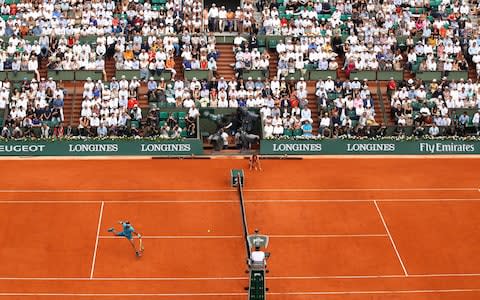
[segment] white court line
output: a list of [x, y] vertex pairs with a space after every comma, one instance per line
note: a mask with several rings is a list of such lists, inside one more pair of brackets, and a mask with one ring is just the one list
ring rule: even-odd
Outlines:
[[268, 292], [268, 295], [328, 295], [349, 295], [372, 294], [419, 294], [442, 293], [453, 293], [480, 292], [480, 289], [425, 289], [423, 290], [384, 290], [362, 291], [329, 291], [307, 292]]
[[459, 187], [461, 188], [444, 187], [440, 187], [434, 188], [428, 187], [430, 188], [317, 188], [307, 189], [309, 188], [303, 189], [244, 189], [244, 192], [274, 192], [278, 191], [279, 192], [326, 192], [333, 191], [331, 192], [354, 191], [476, 191], [480, 190], [477, 188]]
[[[344, 203], [355, 202], [366, 202], [371, 203], [372, 199], [289, 199], [261, 200], [254, 200], [244, 200], [245, 203], [318, 203], [327, 202], [325, 203], [334, 202]], [[461, 201], [480, 201], [480, 198], [421, 198], [415, 199], [407, 198], [403, 199], [399, 198], [389, 198], [385, 199], [377, 199], [376, 202], [438, 202]], [[238, 202], [237, 200], [233, 202]]]
[[386, 237], [389, 235], [385, 234], [314, 234], [310, 235], [306, 234], [308, 235], [269, 235], [270, 238], [338, 238], [336, 237], [340, 238], [347, 237], [345, 238], [352, 237]]
[[25, 204], [40, 203], [53, 203], [51, 204], [60, 203], [67, 203], [76, 204], [93, 203], [93, 204], [102, 202], [109, 203], [239, 203], [239, 200], [106, 200], [102, 201], [96, 200], [0, 200], [0, 203], [6, 203], [4, 204], [13, 203]]
[[174, 297], [172, 296], [180, 297], [203, 296], [207, 297], [218, 296], [246, 296], [248, 293], [235, 293], [230, 293], [134, 293], [130, 294], [114, 293], [0, 293], [0, 297], [12, 297], [17, 296], [46, 297]]
[[397, 249], [397, 248], [386, 223], [379, 207], [376, 201], [374, 201], [374, 204], [377, 210], [383, 224], [388, 235], [392, 245], [394, 249], [398, 259], [401, 265], [404, 272], [405, 276], [408, 276], [408, 273], [406, 268]]
[[100, 210], [98, 224], [96, 238], [95, 246], [93, 256], [92, 263], [91, 267], [90, 278], [93, 278], [95, 265], [96, 257], [97, 252], [101, 226], [103, 213], [104, 206], [104, 202], [102, 201]]
[[[0, 296], [37, 296], [74, 297], [180, 297], [203, 296], [211, 297], [212, 296], [244, 296], [248, 294], [245, 292], [240, 293], [228, 292], [226, 293], [0, 293]], [[338, 295], [373, 294], [420, 294], [443, 293], [463, 293], [480, 292], [480, 289], [422, 289], [417, 290], [388, 290], [354, 291], [324, 291], [302, 292], [268, 292], [268, 295], [272, 296], [277, 295]]]
[[[242, 238], [242, 236], [238, 235], [239, 236], [234, 235], [228, 236], [213, 236], [215, 235], [209, 236], [148, 236], [142, 235], [142, 239], [235, 239]], [[114, 236], [101, 236], [98, 238], [103, 239], [124, 239], [124, 237]]]
[[[236, 277], [231, 277], [95, 277], [91, 278], [87, 277], [64, 277], [66, 278], [58, 277], [0, 277], [0, 281], [71, 281], [210, 281], [247, 280], [249, 276], [241, 277]], [[327, 279], [373, 279], [406, 278], [405, 274], [399, 274], [395, 275], [336, 275], [314, 276], [268, 276], [266, 280], [310, 280], [315, 279], [320, 280]], [[457, 277], [480, 277], [480, 273], [456, 273], [450, 274], [446, 273], [444, 274], [409, 274], [408, 278], [434, 278]]]
[[[37, 203], [52, 204], [60, 204], [64, 203], [75, 204], [92, 204], [105, 202], [106, 203], [122, 204], [129, 203], [180, 203], [178, 204], [187, 203], [238, 203], [238, 200], [106, 200], [102, 201], [96, 200], [0, 200], [0, 204], [33, 204]], [[292, 199], [277, 199], [273, 200], [245, 200], [244, 203], [349, 203], [364, 202], [371, 203], [372, 199]], [[480, 198], [426, 198], [412, 199], [408, 198], [404, 199], [394, 198], [388, 199], [377, 199], [376, 202], [451, 202], [474, 201], [472, 202], [480, 201]]]
[[[31, 192], [36, 193], [65, 193], [69, 192], [80, 193], [125, 193], [129, 192], [136, 193], [177, 193], [181, 192], [188, 193], [232, 192], [238, 192], [234, 189], [0, 189], [0, 193], [27, 193]], [[244, 192], [322, 192], [365, 191], [475, 191], [479, 192], [479, 188], [463, 187], [456, 188], [454, 187], [430, 187], [428, 188], [336, 188], [288, 189], [269, 188], [261, 189], [244, 189]]]
[[124, 193], [128, 192], [137, 193], [179, 193], [177, 192], [191, 193], [206, 192], [204, 193], [217, 192], [238, 192], [234, 189], [177, 189], [0, 189], [0, 193], [27, 193], [31, 192], [38, 193], [70, 193], [68, 192], [77, 193]]
[[[339, 238], [362, 237], [388, 237], [388, 234], [314, 234], [308, 235], [269, 235], [270, 238]], [[239, 235], [218, 235], [220, 236], [212, 235], [184, 236], [180, 235], [174, 236], [145, 236], [145, 235], [141, 238], [148, 239], [238, 239], [243, 237]], [[113, 236], [99, 236], [100, 239], [124, 239], [123, 237]]]

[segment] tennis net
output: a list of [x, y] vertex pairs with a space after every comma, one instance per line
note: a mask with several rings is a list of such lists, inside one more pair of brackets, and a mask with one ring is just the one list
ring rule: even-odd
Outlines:
[[243, 234], [246, 250], [247, 259], [251, 258], [250, 257], [251, 251], [249, 244], [248, 237], [248, 226], [247, 222], [245, 206], [243, 194], [243, 184], [241, 180], [240, 175], [239, 176], [238, 174], [237, 179], [238, 185], [237, 183], [239, 198], [240, 202], [239, 200], [241, 210], [242, 224], [243, 230]]

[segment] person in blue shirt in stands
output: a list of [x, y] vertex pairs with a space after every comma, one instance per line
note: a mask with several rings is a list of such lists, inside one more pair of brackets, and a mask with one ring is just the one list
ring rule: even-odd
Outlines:
[[[128, 239], [128, 240], [134, 249], [136, 253], [137, 257], [142, 255], [144, 250], [142, 241], [141, 236], [138, 232], [136, 232], [134, 228], [130, 223], [129, 221], [118, 221], [120, 222], [118, 223], [122, 225], [122, 231], [116, 231], [113, 227], [108, 229], [108, 232], [112, 232], [114, 235], [118, 236], [122, 236]], [[135, 245], [133, 235], [136, 234], [139, 240], [139, 248], [138, 251]]]
[[183, 64], [185, 70], [189, 70], [193, 69], [191, 67], [191, 61], [189, 60], [185, 60], [184, 59]]
[[301, 127], [301, 128], [303, 131], [303, 136], [312, 136], [313, 127], [312, 127], [311, 123], [307, 120], [306, 119]]

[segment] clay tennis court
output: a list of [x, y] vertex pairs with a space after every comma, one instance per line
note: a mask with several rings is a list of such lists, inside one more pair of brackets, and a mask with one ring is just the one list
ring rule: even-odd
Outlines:
[[[115, 160], [2, 160], [4, 174], [0, 187], [0, 262], [0, 298], [9, 299], [246, 299], [248, 282], [238, 191], [230, 186], [230, 168], [243, 168], [246, 172], [244, 193], [249, 232], [256, 228], [270, 236], [267, 284], [269, 300], [329, 299], [392, 299], [409, 300], [480, 299], [480, 182], [479, 178], [480, 160], [472, 158], [347, 158], [343, 157], [296, 160], [262, 160], [264, 172], [247, 171], [248, 160], [219, 158], [206, 160], [153, 159]], [[111, 236], [106, 229], [127, 218], [144, 237], [145, 253], [139, 260], [126, 240]]]

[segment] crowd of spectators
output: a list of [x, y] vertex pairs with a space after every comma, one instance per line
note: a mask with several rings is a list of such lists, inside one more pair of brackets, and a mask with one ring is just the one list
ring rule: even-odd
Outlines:
[[[469, 58], [474, 57], [474, 62], [478, 64], [478, 33], [473, 29], [475, 24], [469, 17], [472, 12], [476, 13], [479, 9], [467, 1], [449, 3], [442, 1], [432, 1], [428, 4], [398, 0], [378, 2], [322, 1], [307, 2], [285, 1], [280, 5], [274, 2], [264, 7], [262, 12], [263, 22], [262, 33], [289, 36], [285, 44], [279, 43], [276, 50], [280, 57], [278, 62], [279, 72], [283, 72], [283, 76], [296, 70], [302, 70], [306, 66], [322, 70], [344, 68], [348, 78], [352, 71], [373, 70], [403, 70], [405, 65], [413, 71], [448, 71], [467, 70]], [[344, 66], [330, 65], [337, 55], [344, 56]], [[468, 47], [469, 57], [464, 56]]]
[[126, 130], [129, 120], [141, 122], [142, 118], [142, 111], [138, 104], [138, 90], [140, 86], [140, 82], [135, 78], [129, 82], [125, 77], [118, 81], [114, 77], [110, 83], [104, 83], [100, 80], [93, 82], [89, 77], [84, 85], [81, 114], [78, 127], [80, 136], [96, 136], [103, 137], [109, 135], [122, 135]]
[[411, 79], [398, 85], [393, 79], [388, 84], [388, 94], [390, 98], [392, 110], [391, 111], [392, 117], [395, 121], [398, 128], [398, 132], [403, 133], [403, 127], [408, 126], [415, 126], [414, 134], [417, 135], [429, 134], [433, 136], [442, 135], [455, 135], [453, 134], [465, 135], [467, 127], [473, 125], [475, 128], [475, 133], [478, 134], [478, 113], [475, 113], [471, 121], [469, 114], [463, 113], [455, 116], [455, 112], [461, 110], [480, 110], [480, 91], [478, 82], [474, 83], [472, 79], [465, 80], [461, 79], [457, 81], [453, 80], [449, 80], [445, 77], [439, 82], [435, 79], [428, 83], [420, 80], [415, 81]]
[[259, 111], [264, 124], [264, 138], [283, 136], [287, 132], [297, 132], [297, 135], [312, 136], [313, 132], [313, 118], [312, 113], [309, 107], [307, 85], [306, 81], [302, 78], [298, 81], [286, 81], [285, 78], [278, 79], [274, 77], [267, 87], [269, 95]]
[[335, 81], [329, 77], [326, 81], [320, 80], [316, 83], [316, 94], [319, 111], [320, 120], [319, 125], [319, 135], [328, 137], [333, 136], [337, 136], [345, 134], [350, 135], [362, 135], [371, 128], [379, 125], [375, 120], [375, 116], [374, 101], [368, 85], [368, 80], [359, 81], [357, 77], [351, 81], [347, 79], [346, 81]]
[[148, 90], [148, 95], [150, 102], [164, 102], [173, 107], [180, 107], [189, 108], [195, 105], [201, 108], [209, 107], [216, 108], [236, 108], [240, 107], [255, 108], [260, 108], [266, 105], [270, 107], [277, 105], [283, 108], [290, 108], [291, 104], [305, 106], [307, 99], [306, 82], [302, 80], [296, 83], [287, 83], [285, 79], [279, 80], [275, 78], [272, 80], [258, 78], [255, 80], [250, 77], [245, 80], [242, 78], [236, 79], [235, 77], [228, 81], [221, 76], [218, 80], [214, 77], [210, 80], [199, 80], [194, 77], [191, 81], [177, 80], [169, 84], [164, 80], [156, 81], [152, 78], [147, 82]]
[[234, 39], [234, 45], [233, 50], [235, 57], [234, 71], [237, 78], [243, 78], [243, 73], [253, 70], [260, 70], [263, 77], [268, 78], [269, 74], [270, 58], [271, 58], [270, 54], [266, 51], [261, 52], [258, 47], [258, 42], [255, 34], [252, 34], [248, 40], [239, 35]]
[[206, 34], [200, 35], [191, 35], [186, 31], [182, 36], [182, 51], [181, 55], [183, 63], [183, 68], [186, 70], [207, 70], [211, 71], [213, 75], [217, 75], [217, 60], [219, 53], [216, 47], [216, 37], [211, 33], [207, 35]]
[[242, 7], [239, 6], [235, 11], [225, 8], [225, 6], [218, 7], [215, 3], [212, 3], [210, 7], [206, 7], [203, 11], [203, 22], [204, 30], [210, 32], [238, 32], [242, 34], [245, 33], [254, 33], [258, 31], [257, 21], [254, 14], [258, 8], [254, 6], [254, 1], [250, 0], [242, 1]]
[[[115, 133], [115, 121], [125, 113], [135, 122], [145, 116], [130, 113], [129, 101], [139, 97], [131, 87], [148, 81], [148, 96], [178, 107], [256, 107], [275, 112], [264, 117], [267, 125], [281, 123], [284, 129], [299, 129], [302, 123], [311, 123], [306, 100], [307, 91], [301, 78], [297, 84], [282, 83], [294, 73], [301, 77], [307, 69], [328, 70], [344, 69], [348, 78], [353, 71], [380, 70], [442, 71], [446, 74], [451, 71], [465, 71], [472, 63], [480, 79], [480, 36], [471, 15], [479, 14], [478, 4], [470, 1], [421, 1], [389, 0], [380, 2], [332, 0], [306, 1], [244, 1], [235, 11], [213, 4], [205, 8], [200, 0], [168, 0], [164, 3], [147, 1], [107, 1], [89, 2], [69, 0], [60, 2], [56, 1], [2, 4], [0, 12], [8, 17], [0, 19], [0, 34], [5, 38], [0, 43], [0, 70], [35, 71], [35, 80], [22, 85], [22, 90], [16, 90], [2, 88], [0, 103], [10, 109], [8, 122], [23, 123], [28, 115], [27, 103], [35, 110], [48, 107], [54, 111], [40, 114], [45, 121], [62, 122], [63, 114], [58, 105], [63, 96], [55, 89], [40, 91], [39, 58], [47, 58], [49, 70], [101, 70], [106, 81], [105, 60], [113, 56], [118, 70], [139, 70], [139, 78], [129, 82], [125, 89], [112, 87], [113, 81], [106, 87], [103, 82], [86, 83], [81, 118], [97, 118], [108, 127], [108, 134]], [[430, 121], [441, 127], [452, 122], [449, 110], [455, 108], [479, 108], [475, 82], [403, 83], [391, 90], [392, 117], [398, 125], [420, 124]], [[368, 87], [358, 80], [339, 82], [329, 80], [317, 82], [316, 93], [319, 109], [319, 135], [330, 134], [334, 127], [350, 126], [354, 128], [375, 125], [373, 103]], [[227, 82], [223, 77], [218, 80], [185, 82], [176, 76], [176, 58], [180, 56], [184, 70], [208, 70], [219, 79], [217, 60], [220, 54], [216, 48], [215, 32], [238, 32], [234, 45], [236, 77]], [[257, 44], [256, 34], [287, 36], [275, 46], [278, 57], [278, 74], [268, 74], [271, 55]], [[249, 77], [243, 78], [244, 72], [260, 70], [263, 78], [273, 77], [272, 81]], [[154, 81], [166, 71], [172, 73], [172, 82]], [[96, 135], [95, 130], [82, 130], [83, 134]], [[282, 109], [278, 122], [276, 108]], [[294, 125], [298, 115], [300, 124]], [[271, 135], [281, 135], [277, 130]]]
[[297, 71], [304, 73], [307, 68], [321, 70], [337, 70], [338, 64], [335, 58], [339, 55], [333, 51], [330, 39], [319, 36], [317, 37], [308, 37], [294, 38], [292, 37], [286, 38], [285, 43], [281, 40], [276, 46], [276, 50], [279, 55], [277, 73], [277, 77], [287, 77], [291, 74]]
[[41, 136], [46, 138], [55, 133], [64, 120], [63, 110], [64, 104], [65, 90], [62, 82], [57, 83], [50, 78], [46, 80], [42, 77], [39, 83], [35, 78], [30, 81], [24, 80], [18, 87], [14, 87], [8, 80], [1, 83], [0, 102], [0, 109], [8, 108], [9, 111], [5, 120], [5, 125], [2, 131], [2, 136], [7, 137], [12, 136], [16, 138], [27, 136], [27, 137], [34, 136], [34, 128], [41, 128]]

